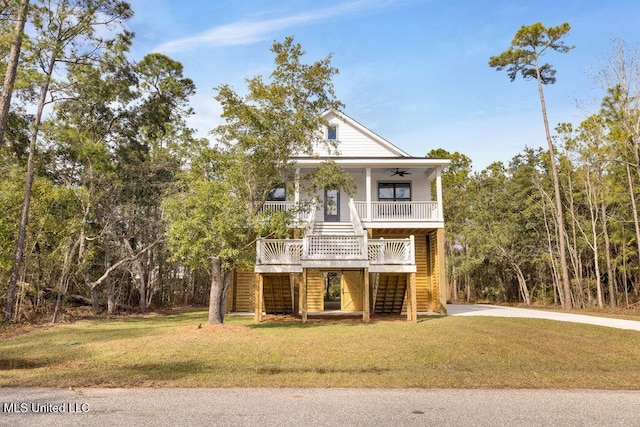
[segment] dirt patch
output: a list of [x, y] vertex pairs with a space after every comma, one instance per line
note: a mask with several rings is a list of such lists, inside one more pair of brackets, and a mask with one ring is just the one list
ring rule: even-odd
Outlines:
[[9, 338], [28, 333], [38, 330], [51, 328], [51, 324], [46, 325], [42, 324], [0, 324], [0, 339]]
[[192, 325], [181, 327], [176, 329], [176, 331], [186, 333], [206, 333], [229, 332], [247, 332], [251, 330], [249, 327], [241, 325], [224, 324], [209, 324], [205, 322], [196, 325]]
[[[307, 323], [363, 323], [362, 317], [361, 315], [339, 314], [310, 314], [307, 319]], [[302, 323], [302, 320], [300, 316], [288, 315], [265, 315], [263, 318], [263, 323], [273, 322], [274, 323]], [[406, 316], [398, 315], [372, 315], [370, 319], [370, 323], [385, 322], [406, 322]]]

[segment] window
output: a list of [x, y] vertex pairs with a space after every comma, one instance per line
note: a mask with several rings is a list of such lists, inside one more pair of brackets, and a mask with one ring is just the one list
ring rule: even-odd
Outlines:
[[286, 201], [286, 188], [283, 183], [283, 185], [276, 186], [273, 190], [271, 190], [267, 197], [268, 202], [269, 201]]
[[330, 140], [337, 140], [337, 125], [333, 125], [331, 124], [327, 126], [327, 139]]
[[411, 201], [411, 183], [378, 183], [378, 197], [379, 201]]

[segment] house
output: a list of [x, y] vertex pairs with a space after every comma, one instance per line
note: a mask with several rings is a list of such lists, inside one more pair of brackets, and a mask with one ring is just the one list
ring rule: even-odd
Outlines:
[[324, 312], [328, 285], [339, 286], [340, 310], [362, 313], [363, 321], [368, 322], [371, 315], [407, 313], [408, 320], [416, 321], [418, 312], [446, 313], [444, 254], [444, 228], [441, 175], [449, 160], [413, 157], [342, 113], [331, 109], [323, 115], [328, 124], [324, 130], [324, 137], [337, 143], [338, 154], [332, 154], [319, 147], [315, 157], [300, 157], [293, 159], [297, 179], [330, 158], [353, 178], [358, 187], [352, 198], [328, 187], [317, 194], [315, 200], [302, 200], [298, 190], [286, 195], [285, 188], [274, 190], [274, 200], [266, 203], [264, 208], [273, 211], [291, 210], [305, 202], [311, 207], [297, 217], [296, 223], [291, 226], [299, 231], [287, 239], [264, 239], [257, 242], [255, 272], [236, 273], [229, 299], [230, 309], [234, 311], [254, 311], [256, 320], [261, 320], [263, 313], [299, 314], [304, 322], [310, 313]]

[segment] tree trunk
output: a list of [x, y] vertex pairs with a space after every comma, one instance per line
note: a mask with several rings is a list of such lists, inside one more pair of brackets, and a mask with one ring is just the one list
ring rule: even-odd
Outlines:
[[555, 157], [552, 138], [550, 133], [543, 90], [542, 81], [538, 64], [536, 59], [535, 67], [537, 78], [539, 94], [541, 105], [546, 137], [548, 144], [551, 169], [554, 187], [556, 211], [556, 219], [559, 231], [559, 237], [560, 267], [564, 293], [565, 308], [569, 309], [573, 308], [573, 304], [566, 255], [566, 233], [563, 215], [563, 210], [560, 190], [559, 177], [555, 162]]
[[[599, 256], [596, 225], [597, 221], [597, 215], [594, 216], [594, 207], [590, 205], [591, 219], [591, 223], [593, 243], [592, 249], [594, 254], [594, 265], [596, 280], [597, 302], [599, 308], [603, 308], [603, 301], [601, 280], [599, 262]], [[591, 205], [591, 202], [588, 203]]]
[[147, 276], [145, 270], [141, 261], [135, 254], [131, 245], [128, 239], [124, 237], [123, 241], [129, 255], [133, 259], [133, 263], [137, 271], [139, 278], [138, 282], [139, 284], [139, 299], [140, 297], [139, 306], [141, 312], [145, 312], [147, 308], [147, 297], [146, 293], [147, 287]]
[[92, 303], [93, 313], [95, 314], [99, 314], [100, 312], [100, 308], [99, 297], [98, 293], [97, 286], [96, 286], [91, 289]]
[[208, 323], [211, 324], [222, 324], [224, 320], [224, 315], [226, 310], [227, 295], [231, 277], [231, 272], [223, 272], [221, 266], [221, 259], [217, 256], [211, 256], [211, 284]]
[[560, 286], [560, 282], [558, 276], [556, 263], [556, 259], [553, 252], [552, 236], [546, 212], [545, 204], [543, 204], [542, 209], [543, 217], [547, 238], [547, 248], [548, 250], [552, 276], [554, 293], [554, 305], [559, 299], [561, 306], [565, 307], [564, 306], [563, 290]]
[[5, 321], [11, 321], [13, 313], [13, 307], [15, 302], [18, 276], [22, 261], [27, 226], [31, 195], [34, 177], [34, 169], [36, 144], [44, 108], [56, 60], [56, 55], [52, 54], [41, 90], [38, 105], [31, 132], [27, 164], [25, 183], [25, 191], [20, 218], [20, 222], [14, 255], [12, 271], [9, 280], [6, 305], [5, 310]]
[[516, 272], [517, 279], [519, 284], [520, 292], [524, 302], [527, 306], [531, 305], [531, 300], [529, 291], [527, 286], [526, 279], [523, 273], [519, 267], [515, 262], [511, 262]]
[[69, 278], [69, 274], [73, 257], [73, 255], [80, 245], [80, 241], [81, 237], [76, 240], [69, 250], [65, 254], [62, 271], [58, 282], [58, 286], [56, 299], [56, 303], [53, 314], [51, 323], [53, 324], [56, 322], [58, 313], [61, 306], [63, 297], [66, 293], [68, 289]]
[[616, 307], [616, 302], [617, 298], [615, 286], [615, 277], [613, 271], [611, 259], [611, 252], [610, 241], [608, 231], [608, 221], [605, 200], [604, 202], [604, 195], [601, 201], [601, 218], [605, 243], [605, 257], [607, 268], [608, 284], [610, 304], [612, 308]]
[[634, 187], [633, 180], [628, 161], [625, 163], [626, 167], [627, 179], [629, 187], [629, 191], [633, 217], [634, 226], [636, 237], [637, 252], [639, 259], [639, 265], [640, 263], [640, 223], [638, 217], [638, 211], [634, 191]]
[[2, 95], [0, 99], [0, 147], [2, 147], [7, 126], [12, 95], [21, 48], [23, 37], [24, 29], [28, 13], [29, 5], [29, 0], [22, 0], [18, 11], [18, 15], [14, 32], [14, 36], [8, 61], [3, 86]]
[[[111, 315], [116, 311], [116, 307], [115, 286], [114, 282], [110, 276], [105, 279], [105, 286], [107, 293], [107, 314]], [[111, 252], [108, 244], [106, 242], [104, 252], [105, 250], [105, 258], [104, 262], [105, 270], [106, 272], [111, 266]]]
[[569, 247], [569, 252], [574, 270], [574, 276], [576, 280], [576, 284], [578, 288], [577, 293], [578, 297], [577, 302], [578, 307], [584, 307], [584, 300], [582, 262], [580, 255], [578, 244], [576, 224], [577, 220], [576, 210], [575, 208], [573, 191], [574, 191], [570, 172], [568, 175], [568, 190], [569, 206], [571, 217], [571, 244]]

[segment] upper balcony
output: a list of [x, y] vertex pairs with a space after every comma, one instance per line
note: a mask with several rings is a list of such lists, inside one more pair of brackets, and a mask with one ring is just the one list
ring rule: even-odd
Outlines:
[[[352, 200], [360, 221], [365, 228], [444, 228], [444, 222], [441, 203], [437, 201], [412, 201], [408, 202], [396, 201], [392, 202], [380, 201], [358, 201]], [[298, 208], [296, 202], [283, 201], [265, 202], [263, 210], [267, 212], [294, 212], [294, 226], [298, 227], [309, 221], [323, 220], [316, 215], [315, 210], [321, 208], [314, 203], [309, 203], [303, 208]]]

